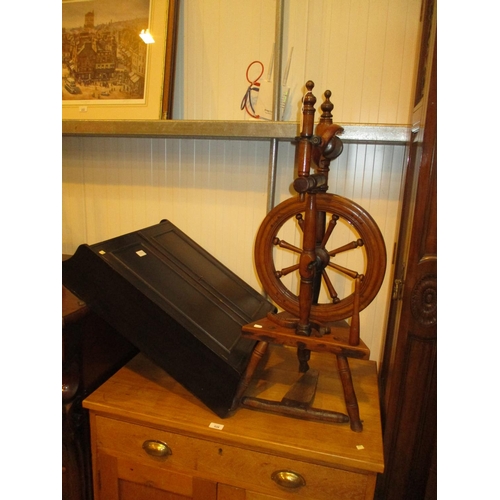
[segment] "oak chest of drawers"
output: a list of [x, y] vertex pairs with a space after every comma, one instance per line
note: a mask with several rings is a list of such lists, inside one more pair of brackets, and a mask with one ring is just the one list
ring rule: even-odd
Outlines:
[[[351, 369], [364, 427], [363, 433], [352, 432], [348, 424], [338, 424], [311, 422], [240, 408], [232, 417], [220, 419], [178, 383], [140, 353], [84, 401], [84, 406], [90, 410], [94, 491], [96, 500], [267, 500], [290, 499], [313, 500], [373, 499], [377, 473], [384, 472], [376, 367], [375, 362], [351, 360]], [[271, 345], [247, 391], [248, 395], [280, 400], [298, 376], [294, 350]], [[333, 356], [312, 353], [310, 366], [321, 371], [314, 403], [315, 407], [345, 412], [342, 390]]]

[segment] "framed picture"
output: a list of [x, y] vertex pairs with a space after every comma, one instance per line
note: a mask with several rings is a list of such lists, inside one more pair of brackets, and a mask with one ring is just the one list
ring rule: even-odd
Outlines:
[[[76, 0], [62, 0], [62, 118], [94, 120], [149, 119], [171, 118], [171, 114], [176, 42], [178, 0]], [[145, 34], [150, 34], [155, 42], [149, 43], [143, 40]]]

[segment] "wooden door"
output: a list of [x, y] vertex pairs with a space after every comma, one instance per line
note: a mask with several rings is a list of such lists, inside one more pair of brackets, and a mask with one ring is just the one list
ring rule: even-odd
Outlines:
[[167, 470], [144, 465], [125, 458], [113, 456], [99, 450], [96, 462], [97, 466], [95, 485], [95, 500], [279, 500], [290, 495], [286, 493], [281, 496], [275, 496], [249, 491], [245, 489], [192, 476], [188, 473]]
[[423, 18], [422, 41], [414, 113], [416, 123], [409, 152], [401, 222], [394, 276], [394, 287], [383, 359], [380, 373], [382, 417], [384, 437], [385, 473], [378, 478], [376, 497], [381, 500], [411, 500], [436, 498], [435, 472], [436, 418], [437, 280], [437, 183], [436, 179], [437, 159], [437, 104], [436, 83], [437, 77], [435, 23], [435, 6], [433, 0], [424, 0], [423, 5]]
[[96, 500], [217, 500], [217, 483], [176, 471], [170, 471], [141, 464], [125, 458], [116, 457], [99, 450], [97, 456], [94, 482]]

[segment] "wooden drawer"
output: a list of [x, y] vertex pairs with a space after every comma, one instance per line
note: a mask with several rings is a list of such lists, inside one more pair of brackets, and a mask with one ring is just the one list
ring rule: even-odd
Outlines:
[[[154, 471], [153, 475], [161, 475], [170, 471], [189, 474], [280, 498], [290, 498], [308, 500], [354, 500], [367, 498], [367, 492], [371, 492], [375, 478], [374, 474], [357, 473], [289, 459], [174, 433], [103, 417], [96, 416], [96, 435], [97, 447], [110, 455], [131, 460], [148, 466], [148, 470]], [[272, 478], [273, 474], [281, 470], [291, 470], [301, 475], [305, 481], [305, 485], [294, 488], [286, 488], [275, 483]], [[153, 457], [147, 454], [143, 448], [143, 443], [147, 440], [157, 440], [167, 443], [172, 453], [164, 458]], [[147, 478], [153, 483], [158, 478]]]

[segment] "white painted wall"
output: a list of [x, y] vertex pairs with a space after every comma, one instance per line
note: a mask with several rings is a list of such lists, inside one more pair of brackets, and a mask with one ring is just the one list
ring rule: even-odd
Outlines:
[[[163, 218], [168, 219], [256, 289], [260, 289], [253, 262], [253, 246], [256, 233], [266, 212], [269, 156], [268, 141], [154, 138], [63, 137], [62, 199], [62, 253], [73, 253], [80, 243], [92, 244], [157, 223]], [[338, 123], [408, 124], [413, 82], [420, 0], [308, 0], [285, 1], [285, 60], [290, 46], [295, 49], [289, 80], [292, 87], [293, 105], [299, 110], [303, 84], [309, 79], [315, 80], [319, 107], [322, 90], [329, 88], [333, 91], [334, 121]], [[262, 0], [247, 4], [225, 0], [191, 0], [181, 3], [180, 33], [173, 118], [200, 119], [244, 119], [238, 105], [246, 88], [245, 72], [247, 64], [258, 57], [268, 64], [271, 53], [274, 34], [274, 1]], [[366, 208], [377, 222], [385, 238], [390, 265], [397, 230], [400, 192], [404, 166], [405, 145], [346, 144], [342, 155], [331, 165], [330, 190], [353, 200]], [[371, 349], [371, 359], [380, 360], [388, 308], [390, 267], [385, 282], [375, 301], [362, 313], [361, 336]], [[289, 189], [294, 177], [294, 146], [286, 142], [279, 142], [276, 204], [292, 195]]]
[[[319, 98], [326, 89], [332, 90], [332, 100], [335, 105], [334, 120], [340, 123], [410, 124], [410, 113], [421, 0], [285, 0], [284, 6], [283, 51], [283, 69], [291, 51], [292, 59], [287, 83], [290, 88], [290, 99], [284, 120], [300, 121], [300, 104], [306, 81], [313, 80], [316, 86], [315, 93]], [[181, 2], [180, 36], [182, 40], [178, 50], [175, 92], [174, 118], [236, 120], [248, 117], [240, 108], [241, 100], [247, 87], [246, 70], [251, 61], [260, 60], [265, 66], [264, 79], [267, 74], [273, 49], [276, 2], [269, 0], [257, 0], [248, 5], [230, 0], [190, 0]]]

